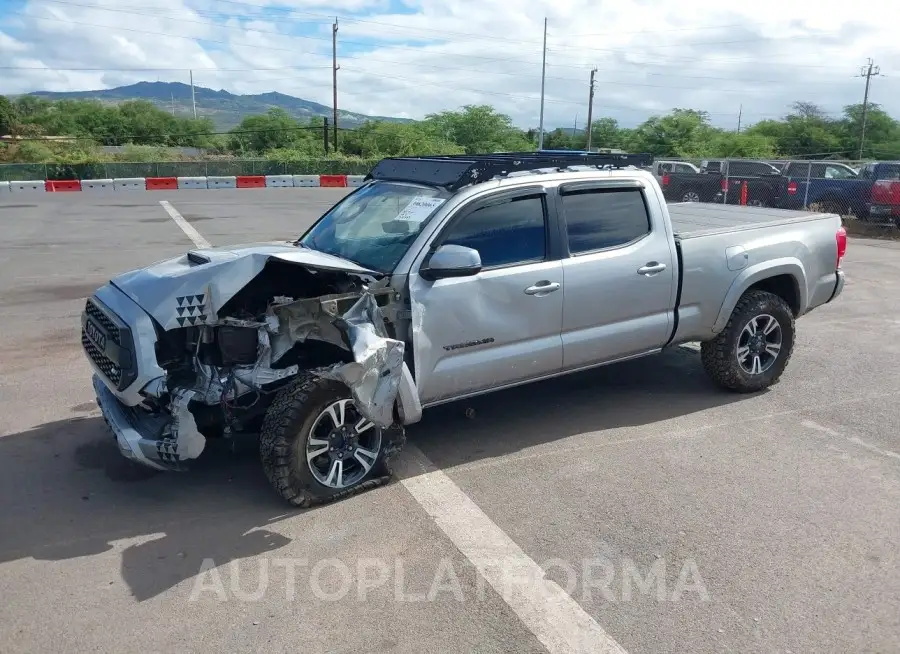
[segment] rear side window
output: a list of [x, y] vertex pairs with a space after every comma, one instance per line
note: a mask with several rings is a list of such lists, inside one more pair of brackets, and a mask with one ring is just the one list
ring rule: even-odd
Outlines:
[[787, 169], [788, 176], [794, 178], [801, 178], [805, 179], [810, 171], [810, 163], [791, 163]]
[[884, 180], [900, 181], [900, 164], [879, 164], [877, 170], [877, 179]]
[[487, 268], [540, 261], [546, 258], [546, 225], [544, 196], [539, 195], [517, 198], [480, 208], [465, 216], [450, 228], [441, 244], [453, 244], [473, 248], [479, 252], [483, 266]]
[[623, 245], [642, 237], [650, 232], [650, 221], [641, 190], [635, 189], [595, 189], [565, 192], [561, 196], [567, 229], [569, 251], [573, 254], [588, 252]]
[[729, 169], [729, 173], [733, 175], [746, 175], [750, 176], [765, 175], [770, 175], [777, 172], [774, 168], [767, 164], [758, 162], [742, 162], [738, 161], [730, 163]]

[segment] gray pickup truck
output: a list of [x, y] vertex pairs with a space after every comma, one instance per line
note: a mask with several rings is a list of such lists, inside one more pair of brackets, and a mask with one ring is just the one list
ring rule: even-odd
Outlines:
[[837, 297], [842, 292], [846, 235], [838, 215], [698, 203], [668, 204], [643, 155], [510, 153], [491, 155], [385, 159], [373, 168], [363, 185], [339, 201], [296, 241], [189, 250], [184, 255], [120, 275], [88, 297], [82, 317], [82, 345], [91, 364], [98, 403], [125, 457], [157, 469], [182, 470], [202, 453], [208, 438], [232, 438], [237, 432], [257, 433], [264, 472], [277, 492], [293, 505], [306, 506], [378, 484], [391, 477], [391, 462], [405, 441], [404, 426], [421, 420], [423, 408], [653, 353], [686, 342], [700, 342], [703, 367], [720, 386], [735, 392], [756, 392], [778, 382], [792, 353], [797, 318]]

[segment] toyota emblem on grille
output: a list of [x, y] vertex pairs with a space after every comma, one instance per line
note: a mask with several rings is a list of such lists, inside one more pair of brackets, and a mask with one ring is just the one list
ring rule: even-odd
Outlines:
[[87, 320], [85, 326], [85, 332], [88, 337], [101, 351], [105, 351], [106, 345], [106, 335], [101, 328], [90, 320]]

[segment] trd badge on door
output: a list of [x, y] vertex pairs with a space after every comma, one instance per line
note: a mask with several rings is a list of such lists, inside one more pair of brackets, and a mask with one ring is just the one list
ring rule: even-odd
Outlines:
[[442, 346], [447, 351], [451, 351], [486, 344], [493, 343], [495, 339], [492, 337], [483, 339], [456, 344]]

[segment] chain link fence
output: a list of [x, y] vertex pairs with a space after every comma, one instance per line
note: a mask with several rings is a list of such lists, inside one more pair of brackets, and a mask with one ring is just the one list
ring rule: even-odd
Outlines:
[[[652, 169], [669, 202], [699, 201], [835, 213], [870, 227], [900, 227], [900, 162], [870, 162], [854, 160], [712, 159], [685, 159], [656, 157]], [[263, 159], [225, 160], [136, 163], [34, 164], [0, 164], [0, 181], [125, 178], [140, 177], [192, 177], [241, 175], [366, 174], [379, 160], [316, 159], [281, 162]]]
[[377, 163], [378, 159], [368, 160], [323, 159], [280, 162], [263, 159], [236, 160], [130, 163], [36, 164], [0, 164], [0, 181], [31, 180], [100, 179], [146, 177], [185, 177], [246, 175], [365, 174]]
[[855, 229], [866, 230], [880, 236], [888, 227], [895, 238], [900, 227], [900, 162], [877, 162], [853, 160], [826, 160], [682, 159], [658, 157], [653, 164], [653, 173], [662, 185], [665, 197], [670, 202], [710, 202], [836, 213], [853, 222]]

